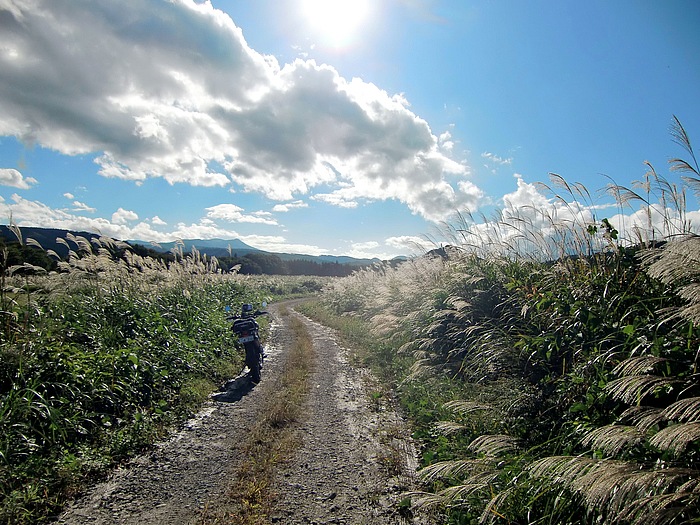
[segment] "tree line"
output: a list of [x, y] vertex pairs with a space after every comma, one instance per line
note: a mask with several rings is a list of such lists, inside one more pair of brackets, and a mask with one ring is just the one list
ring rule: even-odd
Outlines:
[[217, 258], [220, 266], [226, 272], [238, 267], [238, 272], [242, 274], [264, 275], [309, 275], [329, 277], [343, 277], [349, 275], [358, 268], [354, 266], [335, 262], [317, 262], [304, 259], [282, 260], [278, 255], [258, 252], [252, 252], [239, 257], [236, 253], [230, 257], [226, 256]]

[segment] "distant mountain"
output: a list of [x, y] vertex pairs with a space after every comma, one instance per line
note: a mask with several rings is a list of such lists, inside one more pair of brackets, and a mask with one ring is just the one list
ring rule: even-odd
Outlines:
[[272, 253], [284, 260], [304, 260], [319, 263], [333, 263], [356, 266], [366, 266], [377, 262], [381, 262], [381, 260], [377, 258], [369, 259], [360, 259], [347, 256], [322, 255], [316, 256], [300, 254], [280, 253]]
[[[243, 243], [245, 242], [238, 239], [231, 240], [215, 239], [191, 239], [182, 241], [184, 244], [182, 249], [185, 254], [191, 252], [194, 246], [200, 253], [210, 256], [221, 257], [229, 255], [229, 246], [231, 249], [231, 254], [241, 256], [249, 253], [262, 251]], [[169, 252], [179, 244], [176, 242], [159, 243], [155, 244], [148, 241], [134, 240], [128, 240], [129, 245], [139, 244], [161, 252]]]
[[[281, 253], [269, 252], [255, 248], [238, 239], [225, 240], [221, 239], [190, 239], [182, 241], [184, 254], [191, 253], [193, 246], [203, 255], [220, 258], [232, 255], [239, 258], [249, 254], [260, 254], [276, 256], [283, 261], [305, 261], [320, 264], [335, 264], [356, 267], [367, 266], [381, 261], [380, 259], [356, 258], [346, 256], [324, 255], [316, 256], [304, 254]], [[46, 250], [54, 250], [60, 257], [66, 257], [68, 250], [64, 243], [57, 242], [57, 238], [64, 239], [70, 234], [91, 240], [102, 236], [94, 233], [61, 229], [29, 227], [20, 227], [23, 241], [29, 238], [35, 239]], [[124, 241], [132, 245], [140, 245], [156, 252], [168, 253], [179, 243], [173, 242], [155, 244], [148, 241], [134, 240]], [[0, 225], [0, 237], [7, 243], [17, 242], [17, 238], [7, 225]], [[392, 262], [403, 261], [406, 257], [396, 257]]]
[[[68, 249], [64, 244], [57, 242], [57, 238], [65, 239], [68, 233], [86, 238], [89, 242], [94, 238], [100, 238], [100, 235], [88, 232], [60, 229], [29, 227], [20, 227], [21, 234], [24, 242], [29, 238], [33, 239], [39, 243], [45, 250], [53, 250], [62, 257], [68, 255]], [[18, 240], [15, 234], [5, 225], [0, 225], [0, 238], [4, 239], [8, 242], [17, 242]]]
[[[320, 263], [333, 263], [356, 266], [363, 266], [370, 265], [376, 262], [381, 262], [380, 259], [360, 259], [347, 256], [336, 256], [330, 255], [312, 256], [314, 255], [269, 252], [252, 247], [238, 239], [229, 240], [217, 239], [189, 239], [183, 241], [183, 253], [189, 253], [194, 246], [200, 253], [219, 258], [229, 256], [229, 245], [231, 249], [230, 254], [240, 257], [250, 253], [263, 253], [277, 256], [284, 261], [295, 260], [302, 260]], [[177, 242], [161, 243], [153, 246], [150, 242], [136, 241], [126, 241], [132, 244], [140, 244], [161, 252], [168, 252], [176, 246]]]

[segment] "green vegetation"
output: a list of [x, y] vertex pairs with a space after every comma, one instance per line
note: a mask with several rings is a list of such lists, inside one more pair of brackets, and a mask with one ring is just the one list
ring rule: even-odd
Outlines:
[[[48, 251], [58, 270], [48, 273], [41, 265], [11, 259], [9, 249], [0, 250], [0, 521], [4, 523], [39, 523], [47, 520], [89, 479], [99, 476], [162, 437], [168, 427], [187, 417], [224, 381], [237, 375], [243, 367], [241, 353], [235, 348], [225, 316], [225, 305], [237, 308], [244, 302], [258, 303], [288, 294], [305, 295], [322, 286], [313, 278], [255, 278], [220, 272], [215, 261], [193, 254], [175, 253], [172, 262], [137, 255], [125, 245], [106, 238], [88, 239], [70, 234], [60, 241], [70, 250], [65, 260]], [[24, 238], [19, 228], [12, 226], [22, 249], [38, 251], [38, 242]]]
[[394, 388], [407, 414], [412, 418], [420, 445], [424, 491], [410, 494], [413, 506], [436, 509], [449, 524], [496, 523], [552, 523], [667, 524], [700, 522], [700, 330], [700, 297], [697, 286], [700, 275], [700, 237], [690, 233], [685, 207], [686, 188], [700, 189], [698, 166], [684, 128], [675, 120], [672, 134], [692, 158], [690, 163], [674, 158], [670, 169], [685, 173], [682, 186], [673, 185], [651, 168], [635, 190], [612, 185], [608, 189], [621, 207], [641, 202], [639, 214], [649, 221], [625, 240], [608, 220], [594, 217], [587, 189], [553, 174], [551, 191], [560, 205], [557, 215], [543, 208], [528, 214], [502, 213], [477, 225], [466, 216], [460, 225], [448, 229], [453, 245], [395, 268], [376, 267], [333, 282], [325, 290], [322, 314], [362, 350], [360, 354]]

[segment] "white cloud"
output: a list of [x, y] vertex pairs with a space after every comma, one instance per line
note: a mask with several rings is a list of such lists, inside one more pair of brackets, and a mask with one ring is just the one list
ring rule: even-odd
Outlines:
[[426, 251], [425, 246], [428, 244], [425, 239], [417, 236], [397, 236], [388, 238], [384, 241], [386, 245], [398, 250], [400, 254], [406, 255], [416, 253], [422, 253]]
[[351, 197], [347, 197], [343, 195], [341, 189], [331, 194], [317, 194], [312, 196], [312, 199], [317, 201], [324, 202], [339, 207], [352, 209], [358, 207], [358, 202]]
[[71, 193], [64, 193], [63, 196], [68, 199], [71, 200], [75, 199], [75, 196]]
[[133, 221], [138, 220], [138, 216], [135, 212], [124, 209], [120, 207], [112, 216], [112, 222], [118, 225], [125, 225]]
[[112, 221], [102, 218], [92, 218], [73, 214], [69, 211], [54, 209], [38, 201], [30, 201], [15, 194], [11, 198], [12, 202], [7, 204], [8, 216], [12, 214], [13, 219], [20, 227], [31, 226], [92, 232], [122, 240], [136, 240], [160, 242], [168, 242], [180, 238], [217, 238], [232, 239], [241, 237], [236, 231], [201, 225], [194, 225], [188, 226], [180, 224], [170, 232], [162, 232], [154, 230], [151, 225], [144, 221], [132, 225], [128, 224], [138, 219], [135, 213], [121, 209], [113, 215]]
[[301, 254], [318, 256], [328, 254], [329, 250], [315, 245], [310, 245], [290, 242], [282, 236], [270, 236], [248, 235], [244, 235], [239, 238], [248, 245], [271, 252]]
[[19, 221], [29, 222], [33, 222], [38, 225], [57, 223], [72, 217], [69, 213], [59, 210], [53, 209], [40, 202], [27, 200], [21, 197], [17, 194], [12, 194], [11, 199], [14, 204], [9, 205], [10, 210], [17, 223], [21, 225]]
[[[376, 257], [381, 259], [385, 259], [384, 254], [378, 253], [376, 249], [366, 248], [353, 244], [347, 251], [345, 255], [356, 258], [361, 259], [370, 259]], [[360, 245], [363, 243], [359, 243]]]
[[207, 2], [176, 0], [168, 2], [131, 2], [128, 10], [113, 0], [59, 2], [52, 0], [5, 0], [0, 6], [0, 28], [5, 52], [0, 54], [0, 136], [8, 135], [70, 155], [95, 152], [100, 174], [141, 183], [154, 176], [170, 182], [213, 187], [231, 186], [247, 192], [260, 192], [273, 199], [291, 201], [313, 193], [321, 184], [330, 187], [319, 199], [337, 206], [353, 207], [363, 200], [396, 199], [430, 220], [441, 220], [463, 205], [473, 205], [479, 192], [458, 186], [468, 173], [467, 166], [448, 157], [453, 145], [450, 133], [434, 136], [427, 122], [413, 113], [403, 94], [392, 94], [359, 79], [345, 80], [334, 68], [299, 59], [281, 67], [275, 59], [250, 49], [233, 20]]
[[19, 189], [28, 189], [33, 185], [37, 184], [37, 180], [30, 177], [24, 177], [17, 169], [10, 169], [0, 168], [0, 185], [13, 187]]
[[[492, 221], [470, 224], [465, 228], [461, 224], [459, 231], [453, 230], [452, 243], [457, 236], [456, 241], [486, 250], [493, 248], [511, 254], [515, 251], [532, 254], [540, 258], [553, 259], [565, 254], [579, 253], [583, 250], [600, 250], [606, 248], [608, 243], [603, 234], [601, 224], [604, 216], [618, 232], [616, 242], [624, 245], [635, 244], [652, 239], [660, 240], [679, 233], [690, 223], [693, 231], [699, 232], [700, 211], [688, 211], [684, 222], [676, 210], [663, 208], [658, 205], [629, 210], [624, 213], [601, 214], [601, 211], [615, 209], [609, 204], [597, 204], [577, 201], [572, 196], [569, 201], [548, 191], [544, 185], [527, 183], [520, 174], [515, 174], [517, 181], [517, 189], [503, 197], [503, 207]], [[598, 233], [591, 235], [588, 230], [589, 226], [598, 226]]]
[[525, 182], [521, 174], [515, 173], [514, 176], [517, 181], [517, 190], [508, 194], [505, 194], [502, 198], [505, 207], [512, 209], [521, 208], [524, 206], [533, 206], [539, 209], [547, 209], [550, 205], [550, 201], [547, 196], [540, 192], [537, 185]]
[[166, 226], [167, 224], [166, 222], [162, 220], [159, 216], [155, 216], [151, 219], [151, 223], [154, 225], [161, 226]]
[[[685, 231], [683, 223], [677, 211], [669, 208], [665, 209], [658, 204], [654, 204], [649, 207], [644, 207], [629, 214], [616, 214], [609, 217], [609, 222], [620, 234], [619, 238], [631, 244], [653, 240], [663, 240]], [[692, 231], [696, 233], [700, 232], [700, 211], [696, 210], [687, 212], [685, 219], [691, 226]]]
[[73, 207], [73, 211], [80, 211], [93, 213], [97, 210], [96, 209], [86, 204], [76, 200], [72, 202]]
[[388, 260], [398, 255], [393, 249], [388, 251], [380, 245], [382, 244], [375, 241], [367, 241], [365, 242], [357, 242], [351, 243], [350, 247], [347, 249], [345, 255], [362, 259], [371, 259], [375, 258], [383, 260]]
[[358, 250], [369, 250], [374, 249], [380, 246], [378, 242], [374, 241], [366, 241], [368, 242], [354, 243], [352, 245], [353, 249]]
[[298, 201], [291, 202], [284, 204], [279, 204], [275, 205], [272, 209], [273, 212], [282, 212], [280, 213], [288, 212], [293, 209], [306, 208], [308, 207], [308, 204], [300, 200], [296, 200]]
[[449, 131], [445, 131], [445, 132], [439, 135], [438, 140], [439, 147], [448, 152], [452, 151], [454, 147], [454, 141], [452, 140], [452, 136]]
[[222, 219], [229, 222], [244, 223], [254, 223], [270, 225], [278, 225], [277, 221], [273, 218], [271, 218], [269, 212], [255, 212], [251, 214], [244, 214], [243, 209], [233, 204], [222, 204], [207, 208], [207, 218], [212, 219]]
[[120, 209], [114, 215], [112, 221], [101, 218], [92, 218], [76, 215], [64, 210], [53, 209], [38, 201], [29, 201], [16, 194], [12, 196], [12, 203], [7, 204], [8, 217], [11, 212], [15, 221], [20, 227], [31, 226], [92, 232], [122, 240], [139, 240], [145, 243], [154, 242], [171, 242], [176, 239], [239, 239], [253, 247], [272, 252], [305, 254], [312, 255], [348, 255], [356, 257], [389, 259], [399, 254], [405, 254], [407, 250], [399, 249], [384, 250], [381, 245], [375, 241], [352, 244], [348, 249], [331, 249], [314, 245], [291, 242], [283, 236], [273, 235], [244, 235], [235, 230], [221, 227], [208, 217], [204, 217], [197, 223], [179, 223], [167, 232], [155, 230], [152, 226], [164, 226], [165, 222], [157, 217], [139, 222], [136, 213]]

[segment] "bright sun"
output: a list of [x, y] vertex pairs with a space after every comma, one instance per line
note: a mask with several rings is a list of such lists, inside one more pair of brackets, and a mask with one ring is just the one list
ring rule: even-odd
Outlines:
[[324, 40], [335, 46], [343, 46], [349, 44], [356, 35], [362, 22], [366, 19], [369, 9], [369, 0], [302, 0], [303, 12], [313, 29], [319, 33]]

